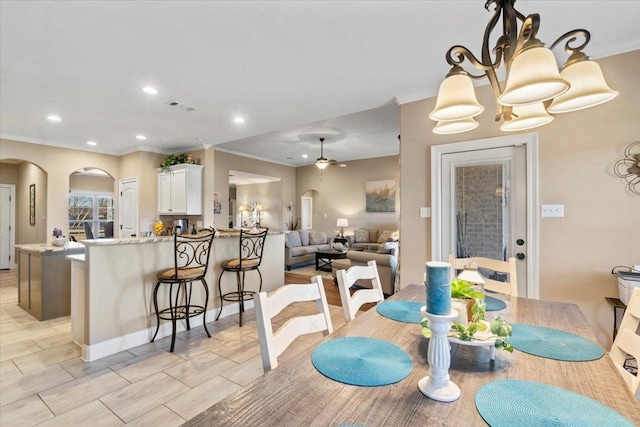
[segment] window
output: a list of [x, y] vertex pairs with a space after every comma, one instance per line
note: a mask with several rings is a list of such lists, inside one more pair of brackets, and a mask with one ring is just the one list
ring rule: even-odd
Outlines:
[[113, 193], [70, 192], [68, 199], [68, 209], [69, 231], [70, 236], [74, 236], [78, 240], [82, 240], [86, 238], [85, 233], [85, 222], [90, 225], [95, 238], [100, 237], [104, 237], [104, 230], [105, 224], [114, 220], [115, 205]]

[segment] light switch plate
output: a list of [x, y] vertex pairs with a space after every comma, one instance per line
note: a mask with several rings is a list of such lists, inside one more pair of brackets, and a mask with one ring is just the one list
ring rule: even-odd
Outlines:
[[430, 207], [421, 207], [420, 210], [420, 217], [423, 218], [427, 218], [431, 217], [431, 211]]
[[558, 204], [556, 205], [542, 205], [541, 208], [541, 217], [564, 217], [564, 205], [562, 204]]

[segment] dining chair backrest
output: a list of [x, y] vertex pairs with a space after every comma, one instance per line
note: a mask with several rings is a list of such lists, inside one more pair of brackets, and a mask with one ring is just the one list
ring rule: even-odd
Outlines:
[[[377, 303], [383, 301], [384, 297], [376, 263], [374, 259], [367, 263], [367, 266], [353, 266], [346, 270], [338, 270], [336, 273], [339, 291], [343, 308], [345, 318], [347, 322], [353, 320], [357, 312], [364, 303]], [[352, 295], [350, 289], [356, 282], [362, 279], [371, 281], [371, 288], [363, 288], [356, 290]]]
[[205, 277], [208, 269], [210, 253], [213, 240], [217, 231], [211, 227], [207, 229], [202, 229], [196, 234], [181, 234], [183, 235], [174, 234], [174, 272], [173, 279], [179, 279], [183, 277], [193, 278], [193, 273], [197, 272], [197, 277]]
[[627, 385], [633, 394], [636, 394], [640, 384], [640, 377], [629, 372], [625, 368], [625, 361], [629, 355], [636, 359], [636, 363], [640, 363], [640, 337], [637, 333], [640, 322], [640, 288], [636, 288], [631, 296], [610, 352], [610, 356]]
[[485, 279], [484, 289], [487, 290], [517, 297], [518, 293], [516, 262], [515, 258], [509, 258], [505, 261], [496, 260], [482, 257], [460, 258], [456, 258], [452, 255], [449, 255], [449, 262], [452, 267], [452, 281], [464, 267], [472, 263], [476, 264], [479, 269], [489, 270], [507, 275], [506, 281], [501, 281], [493, 279], [484, 274], [484, 281]]
[[113, 221], [110, 221], [104, 224], [104, 237], [107, 238], [111, 238], [113, 237], [114, 225]]
[[[333, 332], [332, 324], [325, 292], [321, 276], [311, 277], [311, 284], [293, 284], [285, 285], [268, 294], [264, 292], [255, 293], [254, 298], [257, 324], [264, 372], [276, 368], [278, 364], [277, 358], [295, 339], [301, 335], [318, 332], [322, 332], [326, 336]], [[317, 314], [293, 317], [289, 319], [274, 333], [271, 319], [276, 316], [285, 308], [294, 302], [315, 301], [318, 310]]]
[[91, 223], [87, 222], [84, 222], [85, 239], [89, 240], [93, 240], [94, 238], [92, 227]]

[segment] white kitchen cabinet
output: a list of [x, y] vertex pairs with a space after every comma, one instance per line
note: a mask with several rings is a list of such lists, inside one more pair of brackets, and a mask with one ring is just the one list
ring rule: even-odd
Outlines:
[[187, 164], [171, 166], [168, 171], [162, 171], [158, 168], [158, 215], [202, 215], [202, 174], [203, 166]]

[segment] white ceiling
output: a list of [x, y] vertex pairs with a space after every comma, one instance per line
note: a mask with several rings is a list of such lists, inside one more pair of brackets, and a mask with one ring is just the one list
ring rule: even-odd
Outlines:
[[[462, 1], [4, 1], [0, 1], [0, 137], [119, 155], [138, 150], [173, 153], [208, 144], [221, 149], [294, 166], [312, 163], [319, 154], [319, 137], [326, 137], [325, 157], [343, 161], [398, 153], [399, 114], [397, 104], [435, 95], [448, 67], [443, 56], [452, 44], [464, 44], [478, 56], [484, 28], [492, 14], [484, 10], [484, 0]], [[585, 52], [595, 58], [640, 48], [640, 1], [599, 1], [521, 0], [515, 5], [523, 14], [538, 13], [542, 16], [539, 37], [548, 44], [571, 28], [589, 29], [593, 39]], [[188, 112], [165, 105], [172, 99], [196, 108]], [[154, 85], [160, 93], [151, 96], [140, 91], [144, 85]], [[45, 119], [48, 114], [59, 114], [63, 122], [53, 124]], [[232, 122], [238, 114], [247, 120], [242, 125]], [[99, 143], [95, 148], [86, 145], [88, 139]], [[142, 133], [148, 138], [141, 142], [134, 137]]]

